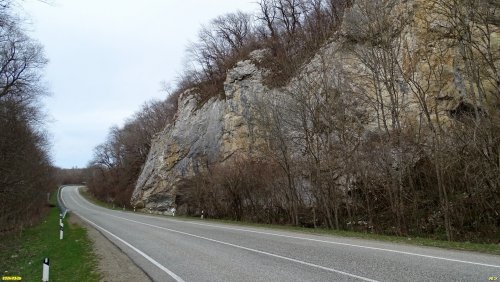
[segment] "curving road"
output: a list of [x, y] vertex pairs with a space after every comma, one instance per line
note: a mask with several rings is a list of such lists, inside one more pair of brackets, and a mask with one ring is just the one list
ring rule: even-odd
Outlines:
[[115, 211], [96, 206], [85, 199], [78, 193], [77, 187], [67, 186], [62, 189], [62, 199], [71, 212], [77, 215], [95, 227], [122, 250], [155, 281], [488, 281], [489, 277], [500, 277], [500, 256], [387, 243], [374, 241], [314, 235], [260, 228], [254, 228], [194, 221], [177, 220], [171, 217], [158, 217], [137, 213]]

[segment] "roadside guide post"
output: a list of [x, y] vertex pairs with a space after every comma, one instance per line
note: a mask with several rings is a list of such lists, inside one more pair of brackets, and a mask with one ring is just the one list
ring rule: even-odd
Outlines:
[[49, 281], [49, 258], [45, 258], [43, 261], [43, 266], [42, 281], [46, 282]]
[[64, 225], [61, 218], [60, 223], [60, 240], [64, 239], [63, 238]]

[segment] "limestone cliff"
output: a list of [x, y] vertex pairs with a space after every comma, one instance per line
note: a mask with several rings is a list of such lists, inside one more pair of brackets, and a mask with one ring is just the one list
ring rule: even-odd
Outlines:
[[267, 90], [262, 81], [262, 73], [255, 65], [261, 57], [260, 51], [255, 51], [250, 55], [250, 59], [238, 63], [236, 67], [229, 71], [224, 85], [225, 99], [213, 98], [201, 105], [196, 89], [191, 89], [183, 93], [179, 99], [177, 115], [173, 124], [169, 124], [163, 131], [156, 136], [152, 143], [152, 147], [139, 179], [132, 197], [132, 204], [138, 207], [150, 208], [160, 211], [164, 211], [171, 207], [175, 198], [177, 184], [183, 179], [193, 175], [201, 170], [205, 169], [208, 164], [223, 162], [238, 152], [249, 154], [258, 152], [255, 148], [258, 144], [254, 133], [256, 129], [254, 118], [255, 97], [264, 94]]
[[[389, 10], [381, 10], [381, 16], [385, 16], [393, 29], [390, 41], [398, 52], [390, 53], [383, 50], [386, 38], [375, 33], [386, 34], [366, 14], [372, 1], [359, 1], [347, 13], [342, 28], [332, 40], [322, 48], [315, 55], [284, 88], [271, 90], [263, 84], [263, 71], [258, 66], [264, 51], [254, 51], [247, 60], [238, 63], [235, 68], [229, 70], [224, 86], [224, 98], [212, 98], [201, 105], [196, 89], [187, 90], [180, 97], [176, 119], [155, 137], [148, 157], [138, 181], [131, 200], [132, 204], [140, 208], [151, 208], [158, 211], [165, 211], [173, 207], [179, 181], [194, 175], [211, 164], [224, 162], [239, 153], [252, 157], [262, 152], [263, 141], [259, 139], [259, 127], [256, 121], [258, 101], [286, 92], [296, 92], [302, 88], [313, 94], [320, 91], [324, 84], [319, 84], [314, 89], [315, 82], [325, 77], [353, 97], [353, 93], [372, 93], [375, 101], [393, 99], [387, 86], [379, 87], [369, 81], [373, 75], [373, 67], [377, 67], [377, 61], [369, 61], [370, 57], [393, 55], [392, 67], [398, 71], [392, 78], [395, 90], [401, 99], [398, 103], [413, 114], [406, 117], [408, 123], [415, 122], [422, 113], [419, 109], [419, 103], [436, 103], [443, 115], [456, 110], [468, 101], [463, 94], [467, 86], [463, 79], [463, 51], [446, 36], [448, 27], [438, 14], [432, 12], [434, 8], [428, 0], [401, 1]], [[365, 133], [376, 129], [381, 125], [376, 123], [379, 108], [369, 108], [369, 101], [364, 97], [351, 103], [351, 107], [360, 107], [359, 112], [364, 112], [363, 129]], [[498, 53], [498, 25], [490, 31], [494, 40], [493, 48]], [[419, 86], [425, 87], [425, 96], [419, 96]], [[500, 65], [498, 58], [494, 64]]]

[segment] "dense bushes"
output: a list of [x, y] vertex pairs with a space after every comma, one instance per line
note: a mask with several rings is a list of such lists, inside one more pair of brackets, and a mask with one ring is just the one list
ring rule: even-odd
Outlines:
[[176, 203], [179, 208], [179, 212], [194, 215], [200, 215], [203, 210], [206, 216], [212, 217], [275, 223], [284, 222], [282, 217], [287, 212], [282, 206], [287, 204], [286, 197], [286, 192], [279, 189], [282, 185], [278, 170], [275, 165], [260, 160], [239, 158], [235, 157], [225, 163], [209, 167], [207, 171], [201, 173], [192, 178], [185, 180], [179, 187], [179, 192], [176, 199]]

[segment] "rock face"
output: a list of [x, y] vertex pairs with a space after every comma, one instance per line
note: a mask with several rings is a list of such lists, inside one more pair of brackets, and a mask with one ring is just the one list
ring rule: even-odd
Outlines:
[[259, 153], [255, 146], [260, 146], [255, 135], [257, 128], [254, 120], [256, 111], [254, 100], [265, 93], [267, 89], [262, 82], [262, 74], [255, 64], [261, 58], [258, 50], [250, 55], [250, 60], [239, 62], [236, 67], [229, 71], [224, 85], [225, 99], [217, 98], [212, 98], [200, 106], [199, 97], [195, 89], [188, 90], [181, 95], [179, 99], [177, 116], [174, 123], [169, 125], [153, 139], [151, 149], [135, 188], [131, 201], [134, 206], [162, 211], [173, 207], [177, 186], [182, 179], [189, 177], [206, 168], [208, 164], [224, 161], [241, 152], [247, 154]]
[[[264, 98], [279, 95], [279, 92], [293, 92], [301, 88], [310, 92], [321, 91], [321, 85], [316, 89], [311, 88], [315, 80], [319, 80], [327, 74], [332, 82], [339, 83], [346, 93], [379, 93], [377, 99], [390, 99], [387, 90], [375, 90], [373, 84], [362, 79], [372, 77], [370, 66], [359, 55], [365, 53], [377, 43], [363, 37], [363, 33], [369, 35], [371, 31], [362, 29], [371, 23], [372, 19], [364, 17], [365, 11], [370, 9], [370, 1], [358, 1], [345, 15], [351, 19], [346, 20], [334, 40], [321, 48], [290, 83], [281, 89], [270, 90], [263, 83], [263, 71], [256, 66], [263, 56], [263, 50], [252, 52], [249, 60], [239, 62], [235, 68], [229, 70], [224, 86], [225, 98], [213, 98], [201, 105], [195, 89], [188, 90], [180, 96], [176, 120], [155, 137], [149, 155], [138, 180], [131, 200], [132, 204], [140, 208], [151, 208], [159, 211], [163, 211], [173, 207], [178, 185], [183, 180], [206, 168], [208, 164], [222, 163], [241, 153], [251, 157], [261, 154], [260, 147], [265, 144], [259, 137], [259, 127], [256, 119], [259, 114], [258, 102]], [[415, 122], [421, 113], [418, 106], [418, 102], [408, 82], [412, 78], [413, 83], [425, 85], [428, 95], [423, 98], [432, 101], [438, 101], [443, 112], [451, 112], [460, 108], [467, 102], [464, 96], [463, 65], [462, 56], [458, 47], [454, 46], [450, 47], [450, 40], [445, 38], [436, 41], [436, 37], [446, 33], [447, 26], [439, 17], [431, 13], [432, 8], [427, 0], [402, 1], [390, 13], [382, 12], [389, 15], [387, 19], [394, 24], [399, 48], [395, 56], [400, 72], [394, 79], [397, 90], [407, 111], [414, 113], [404, 122]], [[353, 102], [351, 107], [366, 107], [358, 111], [366, 111], [365, 131], [377, 130], [376, 118], [379, 109], [363, 106], [358, 100]], [[439, 77], [432, 77], [426, 86], [424, 80], [436, 74], [434, 66], [440, 66]], [[500, 31], [497, 26], [492, 31], [492, 38], [499, 38]], [[376, 49], [380, 54], [384, 55], [383, 50]], [[497, 42], [494, 48], [500, 48]]]

